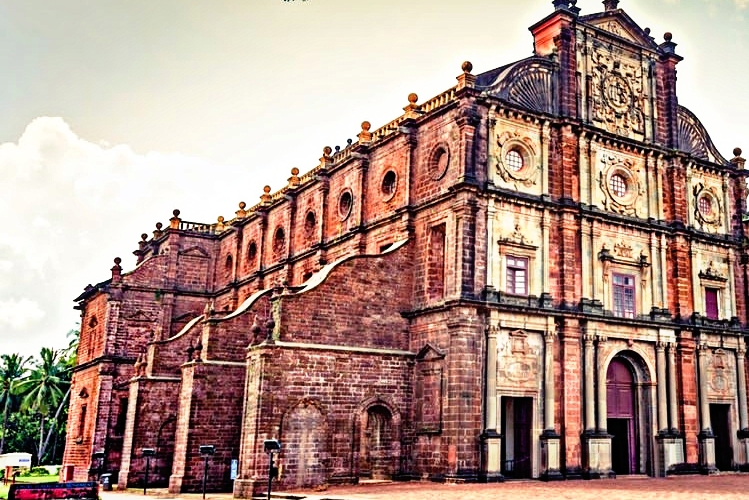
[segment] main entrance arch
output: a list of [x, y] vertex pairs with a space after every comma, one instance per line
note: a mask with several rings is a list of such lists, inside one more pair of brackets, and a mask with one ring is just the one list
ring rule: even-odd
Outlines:
[[617, 353], [611, 360], [606, 370], [606, 414], [607, 432], [611, 437], [611, 468], [618, 475], [624, 475], [652, 473], [651, 429], [653, 401], [650, 372], [644, 361], [638, 353], [628, 350]]

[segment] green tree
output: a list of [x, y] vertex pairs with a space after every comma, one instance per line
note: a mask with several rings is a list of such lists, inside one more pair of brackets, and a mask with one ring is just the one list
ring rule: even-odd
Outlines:
[[2, 424], [0, 424], [0, 453], [2, 455], [5, 444], [5, 440], [8, 418], [8, 414], [14, 402], [17, 383], [22, 379], [26, 371], [24, 366], [31, 358], [25, 358], [18, 354], [3, 354], [0, 358], [0, 406], [2, 409]]
[[[37, 414], [39, 418], [39, 438], [37, 450], [37, 456], [40, 464], [44, 456], [51, 436], [55, 429], [59, 418], [70, 394], [70, 372], [67, 360], [61, 359], [60, 352], [49, 348], [41, 348], [40, 359], [36, 361], [36, 365], [27, 376], [17, 383], [16, 388], [18, 393], [21, 397], [21, 410]], [[56, 409], [45, 439], [45, 422], [50, 416], [51, 412]]]

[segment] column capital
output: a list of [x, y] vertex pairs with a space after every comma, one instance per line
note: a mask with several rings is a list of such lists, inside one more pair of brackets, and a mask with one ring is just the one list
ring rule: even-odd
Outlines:
[[584, 342], [586, 346], [592, 346], [593, 343], [596, 338], [596, 335], [592, 334], [584, 334], [583, 337]]
[[655, 347], [657, 352], [658, 351], [663, 351], [668, 347], [668, 343], [664, 341], [657, 341]]
[[607, 336], [603, 334], [599, 334], [596, 336], [599, 344], [605, 344], [607, 341]]
[[741, 340], [740, 340], [737, 347], [736, 352], [737, 357], [742, 358], [744, 358], [746, 354], [746, 347]]

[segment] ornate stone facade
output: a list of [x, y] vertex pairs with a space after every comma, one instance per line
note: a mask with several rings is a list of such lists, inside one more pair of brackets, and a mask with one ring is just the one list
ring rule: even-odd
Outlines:
[[[745, 352], [748, 289], [744, 237], [745, 163], [738, 148], [729, 162], [718, 153], [699, 120], [676, 101], [675, 66], [681, 60], [669, 33], [660, 45], [611, 0], [603, 12], [582, 16], [573, 2], [554, 0], [555, 11], [532, 27], [535, 55], [475, 76], [467, 62], [456, 86], [422, 103], [411, 93], [403, 115], [375, 131], [364, 121], [356, 141], [341, 149], [325, 148], [319, 164], [305, 175], [293, 168], [287, 186], [274, 194], [267, 186], [257, 205], [240, 204], [234, 217], [211, 224], [182, 221], [179, 211], [139, 243], [136, 268], [123, 274], [118, 258], [109, 280], [88, 288], [77, 299], [83, 317], [78, 366], [74, 378], [63, 475], [84, 480], [97, 471], [91, 454], [104, 451], [103, 469], [117, 474], [119, 486], [142, 484], [145, 466], [141, 448], [155, 448], [150, 478], [175, 492], [198, 490], [203, 476], [199, 445], [214, 444], [207, 487], [247, 497], [264, 489], [268, 463], [262, 441], [279, 438], [282, 489], [383, 477], [497, 481], [504, 477], [565, 478], [735, 469], [749, 463]], [[230, 477], [232, 459], [238, 461], [237, 479]]]

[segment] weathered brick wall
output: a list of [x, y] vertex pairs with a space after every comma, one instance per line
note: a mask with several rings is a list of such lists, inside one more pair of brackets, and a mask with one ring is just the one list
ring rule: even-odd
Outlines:
[[[243, 480], [257, 482], [257, 492], [265, 488], [262, 478], [267, 476], [267, 458], [262, 449], [264, 439], [279, 439], [283, 445], [280, 457], [282, 473], [277, 487], [281, 489], [322, 484], [327, 481], [349, 480], [363, 472], [375, 474], [386, 470], [388, 474], [401, 472], [401, 437], [408, 433], [409, 423], [408, 411], [412, 393], [410, 356], [329, 349], [283, 348], [269, 345], [260, 346], [250, 353], [251, 363], [257, 363], [261, 355], [264, 359], [261, 366], [254, 364], [252, 370], [254, 383], [249, 384], [244, 417], [245, 425], [242, 460], [240, 464], [240, 475]], [[388, 439], [387, 453], [367, 440], [366, 433], [376, 427], [371, 418], [380, 418], [383, 425], [380, 436]]]
[[[281, 340], [297, 342], [311, 342], [323, 344], [350, 345], [404, 349], [408, 347], [408, 323], [399, 313], [410, 309], [412, 261], [410, 244], [391, 253], [376, 257], [355, 257], [337, 266], [319, 286], [298, 295], [284, 295], [277, 299], [280, 314], [276, 319]], [[394, 281], [395, 275], [400, 278]]]
[[123, 453], [129, 454], [119, 477], [119, 484], [142, 487], [144, 483], [146, 462], [142, 452], [142, 448], [153, 448], [157, 454], [151, 459], [149, 474], [149, 486], [166, 486], [171, 470], [174, 447], [174, 436], [177, 412], [178, 379], [157, 379], [139, 378], [133, 382], [129, 395], [128, 416], [133, 421], [127, 423], [124, 438]]
[[230, 491], [232, 487], [230, 476], [230, 461], [239, 457], [240, 429], [245, 367], [244, 363], [230, 363], [210, 361], [184, 364], [182, 388], [180, 392], [178, 416], [176, 430], [174, 460], [169, 490], [173, 493], [202, 490], [204, 462], [199, 453], [199, 445], [214, 445], [216, 453], [208, 462], [207, 491]]

